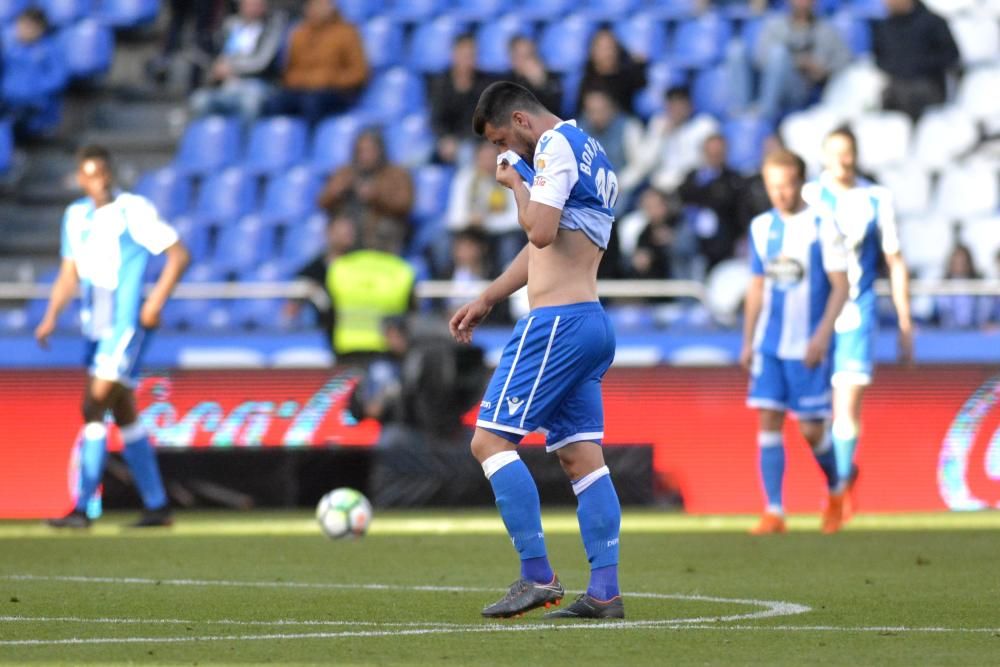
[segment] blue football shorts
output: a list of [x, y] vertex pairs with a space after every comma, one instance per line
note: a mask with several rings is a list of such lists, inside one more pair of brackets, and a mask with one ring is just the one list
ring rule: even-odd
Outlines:
[[815, 368], [807, 368], [801, 360], [781, 359], [774, 355], [757, 352], [754, 356], [751, 367], [751, 376], [747, 406], [754, 408], [788, 411], [801, 420], [823, 420], [831, 415], [831, 363], [829, 358]]
[[506, 346], [481, 403], [476, 425], [517, 444], [528, 433], [539, 431], [546, 435], [546, 449], [550, 452], [575, 442], [590, 441], [601, 443], [604, 433], [604, 423], [601, 382], [614, 357], [615, 337], [611, 322], [598, 301], [539, 308], [519, 320]]
[[835, 324], [833, 373], [832, 382], [834, 386], [855, 385], [867, 385], [871, 383], [874, 370], [874, 349], [877, 330], [877, 321], [874, 298], [868, 302], [848, 301]]
[[89, 374], [93, 377], [118, 383], [131, 388], [135, 387], [138, 382], [142, 359], [151, 336], [151, 331], [143, 327], [116, 329], [97, 340], [89, 341], [86, 352], [86, 362]]

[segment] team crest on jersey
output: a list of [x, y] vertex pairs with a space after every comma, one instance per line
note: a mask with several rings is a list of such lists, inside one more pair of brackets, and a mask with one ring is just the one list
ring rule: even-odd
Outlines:
[[772, 280], [775, 288], [784, 290], [792, 287], [803, 280], [805, 273], [805, 267], [798, 261], [784, 255], [780, 255], [768, 261], [765, 272], [767, 277]]
[[546, 160], [542, 157], [538, 157], [535, 161], [535, 167], [536, 171], [544, 169], [546, 165]]

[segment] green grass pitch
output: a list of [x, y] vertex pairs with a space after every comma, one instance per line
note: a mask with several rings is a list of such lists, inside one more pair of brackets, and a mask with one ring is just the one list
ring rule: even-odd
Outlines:
[[[57, 532], [34, 522], [0, 522], [0, 664], [204, 664], [473, 665], [575, 664], [636, 665], [987, 665], [1000, 663], [1000, 514], [859, 516], [838, 536], [819, 535], [816, 516], [793, 517], [789, 535], [763, 538], [746, 535], [752, 517], [696, 517], [627, 508], [623, 527], [621, 580], [626, 596], [626, 622], [545, 624], [537, 611], [508, 622], [485, 621], [478, 612], [518, 576], [515, 554], [494, 512], [378, 512], [369, 536], [357, 541], [332, 542], [321, 536], [309, 513], [181, 513], [176, 527], [139, 532], [121, 527], [134, 515], [111, 514], [86, 532]], [[558, 509], [543, 516], [552, 560], [566, 587], [575, 592], [586, 585], [587, 567], [572, 511]]]

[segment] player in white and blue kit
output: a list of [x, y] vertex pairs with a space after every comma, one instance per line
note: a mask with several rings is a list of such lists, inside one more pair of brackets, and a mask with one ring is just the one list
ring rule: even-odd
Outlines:
[[822, 209], [807, 206], [801, 196], [806, 168], [800, 157], [786, 150], [769, 153], [763, 161], [762, 175], [773, 209], [754, 218], [750, 227], [751, 280], [746, 296], [743, 346], [740, 363], [751, 373], [748, 405], [759, 410], [759, 465], [766, 497], [766, 512], [752, 532], [758, 534], [785, 532], [782, 490], [785, 462], [782, 432], [786, 411], [794, 415], [828, 482], [829, 498], [823, 519], [823, 533], [839, 531], [841, 520], [842, 490], [827, 425], [831, 404], [830, 388], [831, 344], [835, 321], [847, 298], [846, 253], [840, 232]]
[[875, 281], [878, 276], [880, 261], [884, 257], [888, 270], [892, 299], [896, 310], [899, 330], [898, 342], [899, 360], [907, 364], [912, 358], [912, 324], [909, 301], [908, 270], [901, 253], [892, 196], [888, 190], [858, 175], [856, 171], [857, 153], [856, 139], [848, 127], [835, 129], [825, 138], [823, 149], [825, 169], [817, 181], [807, 184], [802, 194], [811, 205], [826, 207], [843, 234], [848, 253], [849, 299], [836, 323], [833, 377], [833, 419], [832, 432], [840, 476], [848, 481], [849, 491], [858, 477], [854, 457], [860, 431], [861, 404], [865, 388], [871, 383], [874, 367], [874, 344], [877, 328]]
[[532, 310], [517, 323], [481, 404], [471, 449], [491, 483], [502, 518], [521, 559], [521, 575], [502, 599], [482, 610], [486, 617], [508, 617], [560, 602], [565, 591], [549, 564], [542, 527], [537, 487], [515, 448], [528, 432], [544, 432], [548, 451], [555, 452], [577, 495], [579, 526], [592, 573], [586, 592], [565, 609], [549, 612], [545, 618], [624, 618], [617, 574], [621, 509], [601, 448], [604, 426], [600, 383], [615, 354], [614, 331], [597, 298], [596, 272], [609, 240], [618, 190], [616, 173], [599, 143], [579, 130], [573, 121], [562, 121], [547, 110], [527, 89], [509, 82], [497, 82], [483, 92], [474, 115], [474, 130], [504, 151], [497, 168], [497, 181], [514, 191], [520, 222], [530, 241], [508, 268], [475, 300], [459, 308], [450, 322], [451, 332], [460, 342], [470, 342], [473, 329], [487, 316], [494, 305], [526, 285]]
[[[104, 416], [110, 411], [119, 427], [125, 445], [123, 453], [146, 509], [135, 526], [169, 525], [171, 517], [155, 454], [138, 418], [133, 389], [151, 329], [157, 326], [164, 304], [190, 259], [175, 230], [160, 219], [153, 205], [145, 198], [113, 189], [110, 156], [103, 147], [91, 146], [82, 149], [78, 157], [77, 182], [87, 195], [67, 207], [62, 224], [61, 264], [45, 315], [34, 333], [43, 347], [54, 330], [59, 314], [73, 298], [79, 286], [81, 294], [81, 321], [84, 334], [89, 341], [87, 358], [89, 377], [82, 408], [85, 423], [80, 453], [80, 481], [77, 505], [69, 515], [49, 522], [56, 527], [88, 527], [91, 521], [86, 512], [87, 504], [100, 484], [106, 456], [107, 429]], [[166, 252], [166, 264], [151, 292], [143, 299], [144, 275], [149, 257]]]

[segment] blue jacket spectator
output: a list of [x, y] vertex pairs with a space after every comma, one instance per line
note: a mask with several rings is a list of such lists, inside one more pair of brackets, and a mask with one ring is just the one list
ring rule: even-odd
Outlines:
[[67, 71], [58, 49], [55, 37], [51, 35], [45, 14], [37, 8], [29, 8], [18, 16], [11, 39], [5, 41], [2, 48], [3, 66], [2, 84], [0, 90], [4, 114], [12, 118], [15, 124], [15, 133], [20, 136], [40, 134], [55, 127], [59, 123], [61, 100], [61, 92], [66, 85]]

